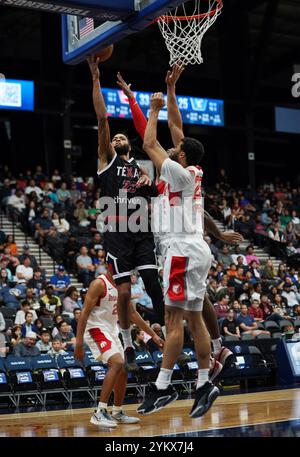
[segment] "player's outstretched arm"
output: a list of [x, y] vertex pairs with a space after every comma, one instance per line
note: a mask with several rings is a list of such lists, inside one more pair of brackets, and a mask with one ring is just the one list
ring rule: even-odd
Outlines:
[[154, 93], [151, 97], [150, 113], [145, 133], [144, 140], [143, 148], [159, 172], [163, 163], [168, 157], [167, 153], [157, 141], [157, 128], [158, 116], [161, 109], [164, 105], [164, 97], [162, 93]]
[[93, 102], [95, 111], [97, 116], [98, 124], [98, 148], [99, 168], [99, 172], [111, 161], [115, 154], [111, 144], [110, 130], [107, 117], [107, 112], [103, 96], [101, 89], [100, 78], [100, 74], [98, 66], [99, 64], [99, 59], [94, 56], [90, 56], [87, 60], [91, 72], [93, 83]]
[[234, 232], [221, 232], [207, 211], [204, 211], [204, 227], [207, 232], [212, 235], [216, 238], [226, 243], [231, 244], [237, 244], [243, 241], [243, 237], [240, 233]]
[[147, 123], [147, 120], [138, 103], [137, 102], [131, 89], [131, 84], [127, 84], [120, 73], [119, 71], [117, 74], [117, 79], [118, 79], [117, 83], [127, 97], [129, 102], [130, 107], [132, 114], [134, 124], [136, 130], [142, 139], [144, 138], [145, 131]]
[[105, 292], [105, 288], [104, 283], [101, 279], [95, 279], [90, 285], [87, 293], [85, 299], [83, 308], [78, 322], [76, 336], [76, 343], [74, 353], [74, 357], [78, 360], [84, 360], [84, 346], [83, 348], [84, 341], [83, 337], [86, 327], [87, 321], [91, 312], [93, 308], [96, 304], [100, 297], [104, 296]]
[[181, 75], [185, 68], [176, 64], [172, 67], [172, 70], [167, 72], [166, 76], [165, 81], [167, 85], [167, 99], [168, 121], [168, 127], [169, 127], [174, 147], [178, 146], [184, 137], [182, 117], [179, 109], [176, 97], [176, 84]]

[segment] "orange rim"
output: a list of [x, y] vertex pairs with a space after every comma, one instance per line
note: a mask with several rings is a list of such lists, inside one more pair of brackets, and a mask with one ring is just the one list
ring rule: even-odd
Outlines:
[[215, 1], [219, 4], [218, 5], [215, 9], [208, 12], [190, 16], [173, 16], [163, 15], [156, 19], [154, 22], [161, 20], [165, 22], [169, 22], [174, 20], [183, 21], [187, 21], [195, 19], [201, 19], [207, 17], [211, 17], [223, 8], [223, 1], [221, 0], [217, 0]]

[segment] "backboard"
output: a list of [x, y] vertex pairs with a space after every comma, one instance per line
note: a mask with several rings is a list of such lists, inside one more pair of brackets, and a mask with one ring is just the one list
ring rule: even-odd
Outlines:
[[78, 2], [82, 11], [84, 3], [86, 10], [83, 15], [62, 15], [62, 33], [63, 59], [66, 64], [77, 64], [86, 59], [86, 57], [120, 40], [128, 35], [139, 31], [151, 24], [151, 22], [170, 9], [172, 9], [184, 2], [184, 0], [119, 0], [116, 2], [109, 0], [73, 0]]

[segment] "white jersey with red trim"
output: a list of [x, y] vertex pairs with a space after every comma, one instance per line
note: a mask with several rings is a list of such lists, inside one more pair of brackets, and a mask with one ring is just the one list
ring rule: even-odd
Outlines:
[[160, 182], [157, 187], [160, 195], [155, 199], [153, 207], [153, 221], [152, 228], [154, 233], [158, 234], [160, 239], [180, 236], [185, 235], [199, 235], [203, 238], [203, 223], [204, 209], [202, 195], [202, 182], [203, 172], [200, 167], [192, 166], [184, 168], [176, 162], [170, 159], [166, 159], [163, 163], [161, 170]]
[[105, 289], [105, 293], [102, 298], [99, 293], [99, 298], [96, 304], [91, 312], [87, 321], [86, 330], [87, 331], [92, 328], [99, 327], [106, 330], [109, 333], [118, 335], [119, 330], [117, 324], [118, 321], [117, 306], [118, 293], [116, 288], [104, 273], [96, 278], [104, 283]]

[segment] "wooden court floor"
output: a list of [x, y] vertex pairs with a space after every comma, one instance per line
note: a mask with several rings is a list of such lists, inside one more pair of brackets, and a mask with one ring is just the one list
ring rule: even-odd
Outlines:
[[[271, 423], [289, 420], [300, 419], [300, 389], [290, 389], [256, 393], [224, 396], [219, 397], [212, 408], [203, 418], [195, 419], [190, 419], [188, 415], [193, 401], [189, 400], [176, 401], [168, 407], [152, 415], [141, 417], [141, 422], [136, 425], [119, 425], [117, 429], [112, 431], [106, 431], [91, 424], [89, 421], [93, 408], [8, 414], [0, 416], [0, 437], [145, 437], [162, 436], [197, 431], [212, 430], [224, 428]], [[124, 408], [128, 413], [136, 415], [136, 405], [129, 405]]]

